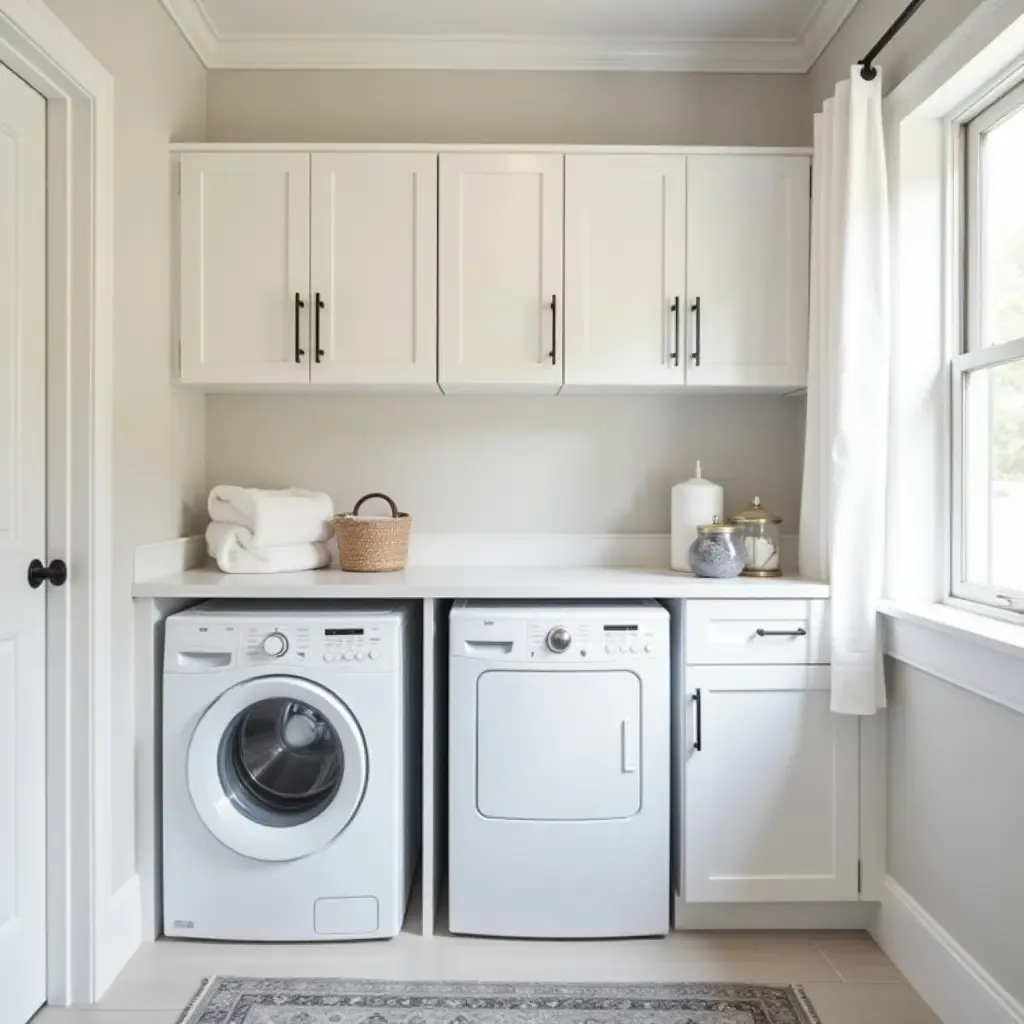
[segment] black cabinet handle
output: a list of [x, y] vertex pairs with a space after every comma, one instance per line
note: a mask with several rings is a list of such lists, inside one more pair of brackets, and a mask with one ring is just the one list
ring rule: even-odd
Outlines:
[[552, 314], [552, 346], [550, 354], [550, 358], [552, 366], [557, 365], [557, 296], [553, 294], [551, 300], [550, 307]]
[[700, 366], [701, 356], [701, 299], [698, 295], [690, 311], [695, 313], [695, 342], [694, 351], [691, 356], [694, 361], [695, 366]]
[[66, 583], [68, 576], [67, 566], [61, 559], [54, 559], [47, 567], [38, 559], [33, 559], [28, 568], [27, 575], [27, 580], [31, 588], [37, 589], [46, 581], [56, 587], [61, 587]]
[[702, 749], [702, 703], [701, 688], [696, 688], [693, 699], [695, 704], [696, 712], [695, 720], [696, 724], [696, 735], [693, 749], [699, 753]]
[[325, 304], [322, 299], [321, 293], [317, 292], [315, 298], [315, 358], [316, 364], [320, 362], [325, 353], [320, 344], [321, 334], [321, 311], [325, 308]]
[[791, 630], [767, 630], [762, 628], [758, 628], [755, 634], [759, 637], [798, 637], [807, 635], [806, 629], [802, 628], [798, 628]]
[[305, 306], [305, 302], [302, 300], [300, 292], [295, 292], [295, 326], [294, 349], [294, 357], [296, 364], [301, 363], [306, 351], [301, 348], [300, 342], [301, 334], [301, 313]]
[[674, 318], [674, 342], [672, 351], [670, 353], [670, 359], [677, 368], [679, 366], [680, 352], [680, 298], [676, 296], [670, 308]]

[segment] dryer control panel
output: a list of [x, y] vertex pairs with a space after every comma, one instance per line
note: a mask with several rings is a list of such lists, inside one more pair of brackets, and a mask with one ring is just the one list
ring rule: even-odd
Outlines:
[[667, 656], [669, 649], [668, 614], [664, 609], [643, 608], [615, 610], [616, 614], [583, 614], [577, 609], [568, 609], [560, 614], [552, 614], [545, 608], [543, 614], [507, 616], [499, 613], [494, 615], [451, 616], [451, 656], [493, 661], [508, 661], [524, 663], [617, 663], [640, 661]]

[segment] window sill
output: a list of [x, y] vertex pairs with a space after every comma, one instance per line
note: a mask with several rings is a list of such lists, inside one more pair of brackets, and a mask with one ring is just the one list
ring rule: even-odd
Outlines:
[[883, 641], [885, 653], [889, 656], [977, 695], [1024, 714], [1024, 624], [1009, 623], [940, 603], [907, 605], [884, 600], [879, 609], [883, 619]]

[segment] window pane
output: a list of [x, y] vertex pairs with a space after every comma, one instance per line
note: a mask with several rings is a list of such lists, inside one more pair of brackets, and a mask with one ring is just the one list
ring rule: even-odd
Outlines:
[[964, 480], [966, 577], [968, 582], [1024, 591], [1024, 404], [1024, 359], [974, 371], [967, 375], [965, 414]]
[[1020, 107], [984, 135], [982, 147], [982, 233], [981, 258], [982, 344], [987, 347], [1024, 337], [1024, 185], [1024, 107]]

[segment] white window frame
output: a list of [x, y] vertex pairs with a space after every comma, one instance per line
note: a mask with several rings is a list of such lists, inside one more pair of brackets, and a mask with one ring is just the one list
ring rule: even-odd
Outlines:
[[959, 349], [951, 359], [951, 500], [951, 552], [950, 593], [954, 600], [968, 603], [978, 610], [1020, 622], [1024, 616], [1024, 590], [972, 582], [967, 579], [967, 555], [965, 534], [970, 496], [967, 484], [967, 446], [965, 408], [968, 377], [972, 372], [1024, 359], [1024, 338], [982, 348], [981, 261], [982, 190], [980, 173], [983, 136], [1024, 107], [1024, 83], [1018, 83], [964, 124], [964, 158], [962, 183], [966, 194], [963, 206], [965, 217], [960, 219], [965, 264], [963, 276], [962, 325]]

